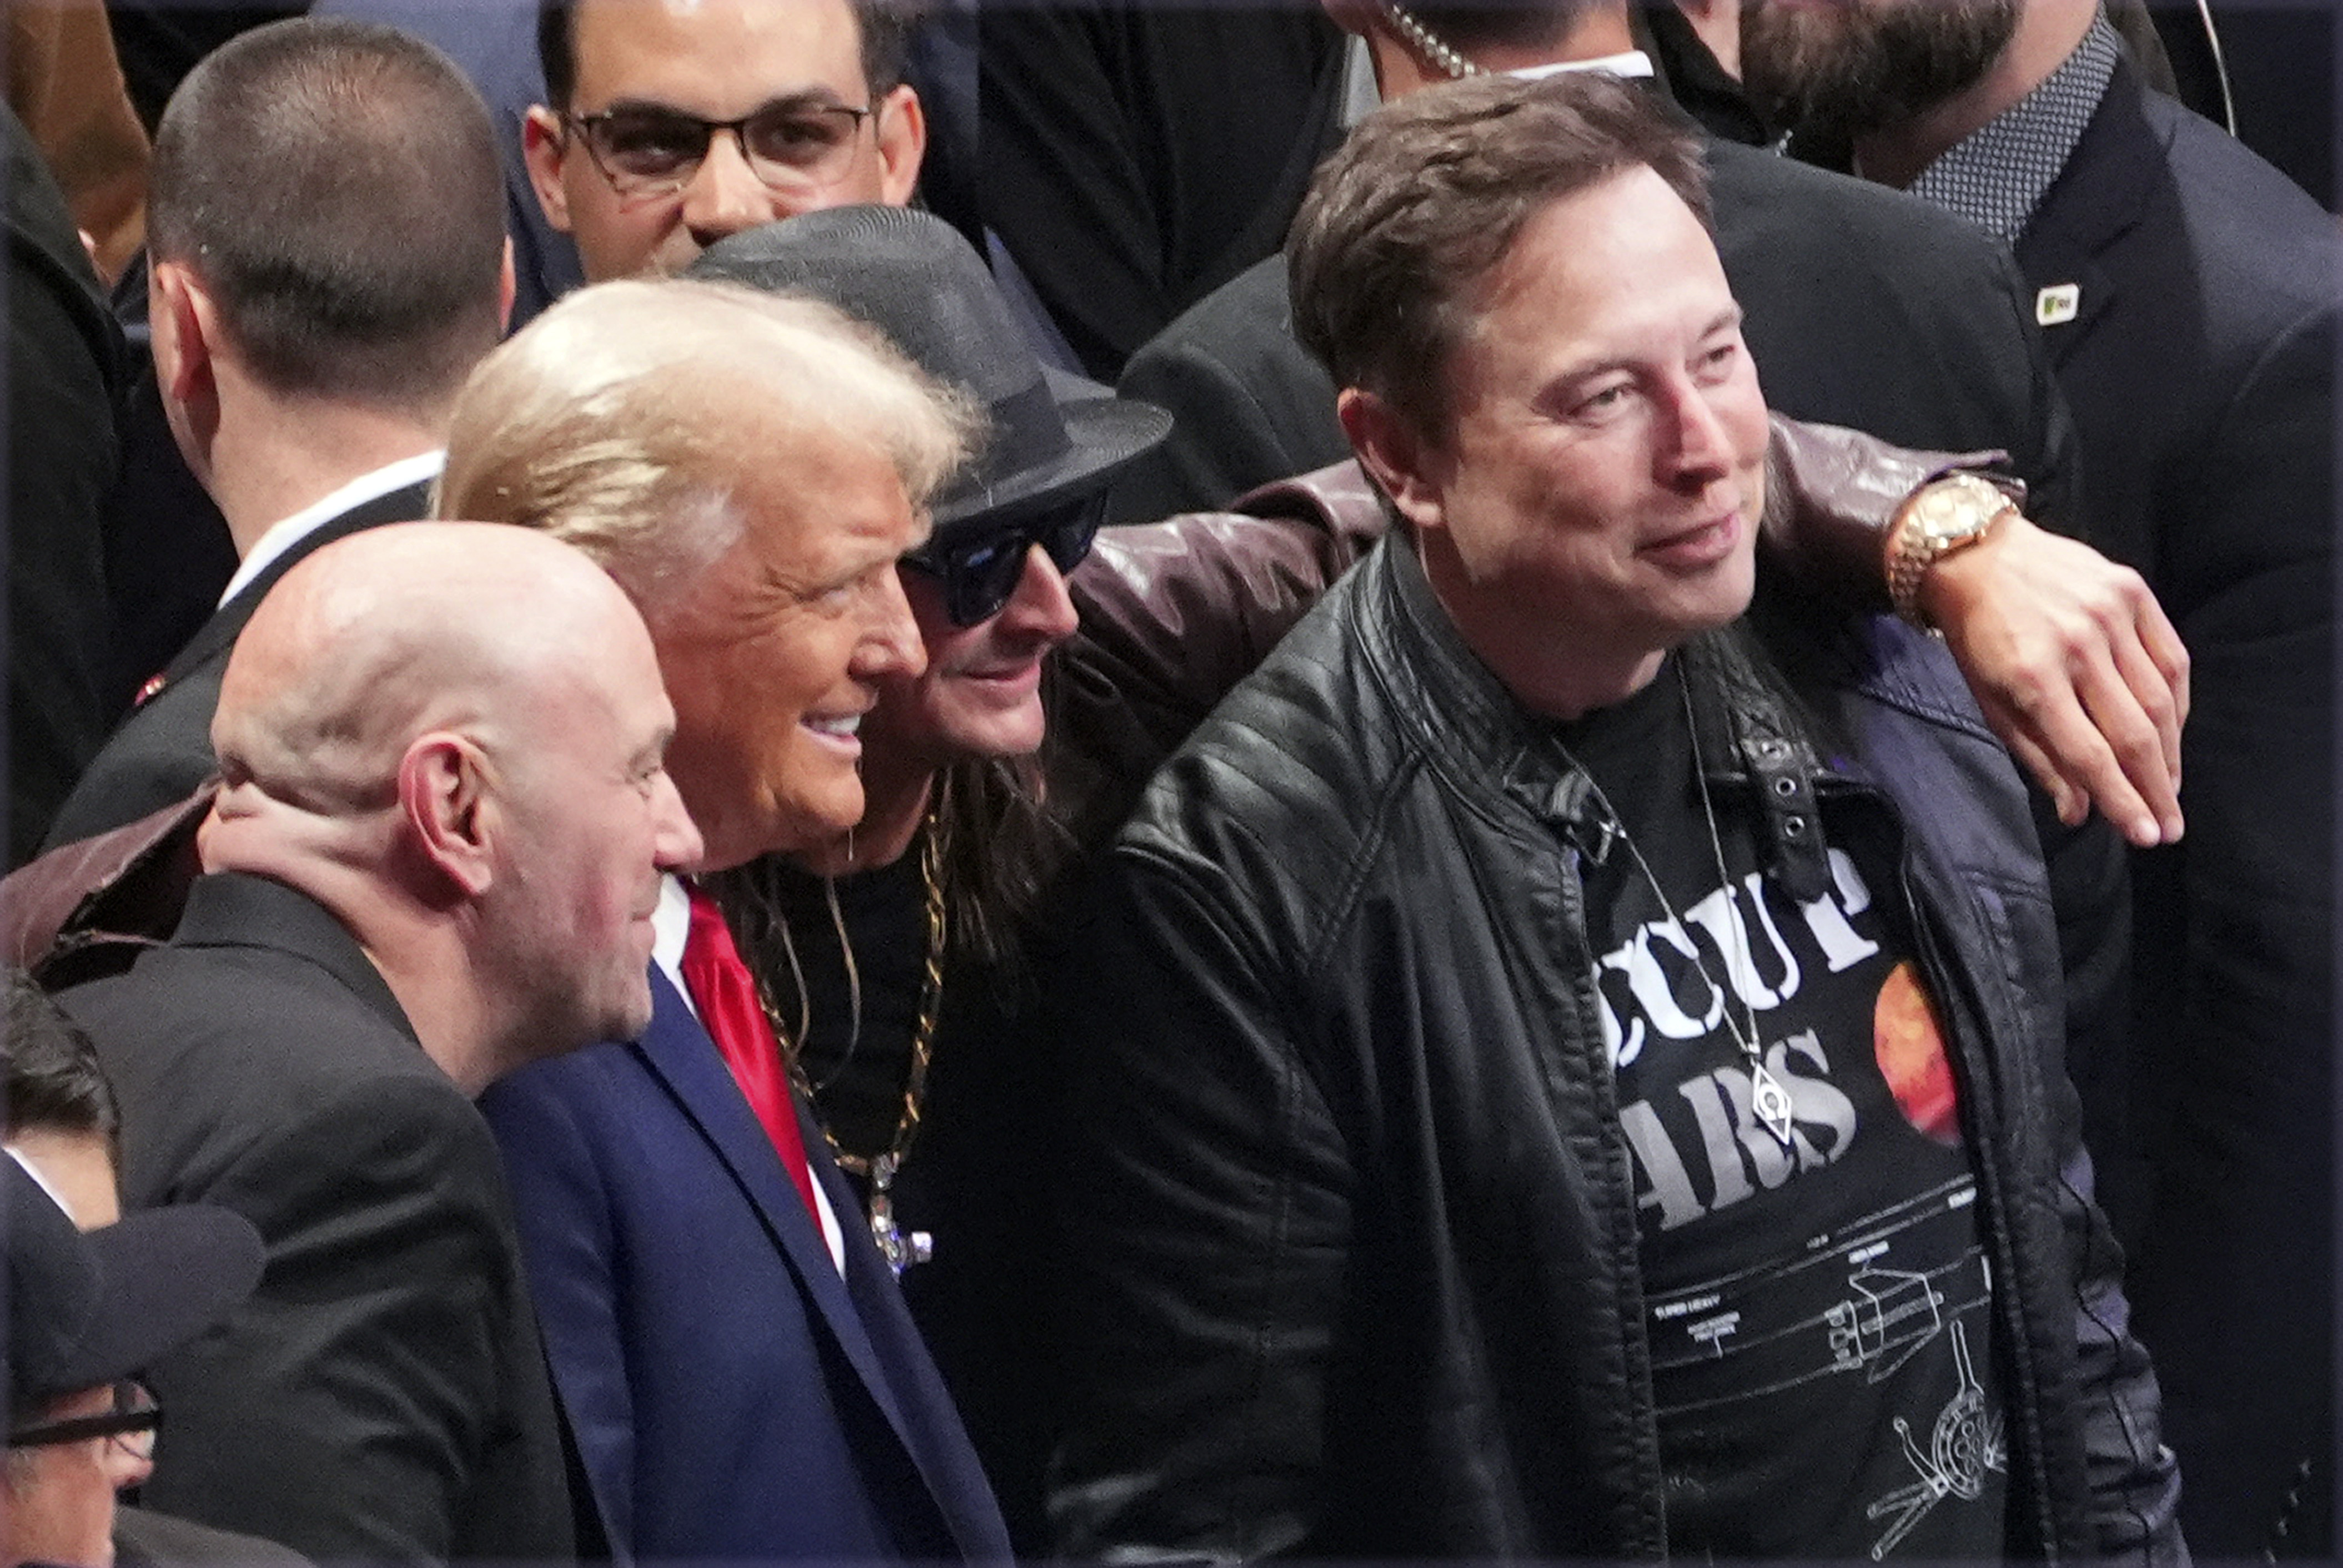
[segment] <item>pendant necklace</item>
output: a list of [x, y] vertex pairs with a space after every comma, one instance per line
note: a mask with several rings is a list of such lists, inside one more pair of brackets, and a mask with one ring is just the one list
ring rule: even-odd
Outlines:
[[[759, 978], [758, 993], [781, 1047], [783, 1059], [797, 1091], [804, 1097], [839, 1168], [869, 1182], [866, 1217], [879, 1249], [894, 1275], [933, 1258], [934, 1241], [930, 1231], [902, 1229], [895, 1214], [892, 1188], [920, 1127], [940, 1009], [948, 922], [943, 881], [944, 829], [932, 807], [922, 823], [919, 846], [925, 942], [918, 1013], [912, 1034], [905, 1085], [894, 1129], [886, 1148], [870, 1156], [850, 1152], [840, 1142], [806, 1070], [797, 1041], [804, 1040], [805, 1019], [794, 1038], [784, 1030], [773, 1001]], [[860, 1036], [860, 986], [852, 950], [831, 883], [826, 890], [848, 976], [853, 1027], [847, 1055], [850, 1060]], [[792, 944], [788, 951], [801, 999], [806, 994]], [[823, 1085], [837, 1078], [835, 1069]]]
[[[1688, 679], [1680, 654], [1674, 660], [1691, 747], [1692, 763], [1732, 936], [1725, 955], [1735, 989], [1721, 988], [1709, 971], [1684, 921], [1679, 916], [1633, 835], [1594, 777], [1558, 739], [1555, 746], [1571, 768], [1587, 779], [1589, 789], [1604, 813], [1605, 847], [1612, 837], [1623, 841], [1662, 910], [1689, 948], [1694, 967], [1719, 1000], [1719, 1013], [1744, 1059], [1752, 1086], [1752, 1111], [1760, 1123], [1788, 1151], [1794, 1151], [1793, 1101], [1789, 1091], [1765, 1065], [1755, 1010], [1742, 984], [1741, 963], [1749, 951], [1748, 935], [1725, 855], [1704, 765]], [[1744, 1019], [1735, 1018], [1732, 1004], [1736, 997], [1742, 1001]]]

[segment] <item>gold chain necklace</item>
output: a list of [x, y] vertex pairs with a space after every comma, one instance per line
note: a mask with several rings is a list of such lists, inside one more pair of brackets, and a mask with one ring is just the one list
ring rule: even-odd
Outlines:
[[[915, 1025], [901, 1109], [887, 1149], [871, 1157], [850, 1153], [840, 1144], [803, 1067], [799, 1036], [785, 1029], [761, 975], [757, 977], [757, 993], [778, 1040], [795, 1089], [804, 1098], [840, 1168], [870, 1182], [866, 1213], [875, 1241], [894, 1274], [933, 1257], [933, 1238], [928, 1231], [901, 1230], [893, 1213], [891, 1189], [920, 1127], [940, 1007], [948, 924], [943, 886], [944, 831], [932, 807], [922, 823], [920, 863], [923, 887], [926, 943], [920, 1007]], [[860, 994], [851, 946], [841, 920], [838, 929], [851, 990]]]

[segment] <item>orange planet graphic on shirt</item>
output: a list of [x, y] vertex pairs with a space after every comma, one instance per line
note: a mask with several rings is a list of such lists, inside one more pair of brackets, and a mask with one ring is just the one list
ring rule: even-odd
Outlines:
[[1875, 1052], [1890, 1091], [1906, 1121], [1924, 1135], [1948, 1146], [1959, 1142], [1956, 1089], [1936, 1012], [1911, 961], [1898, 962], [1882, 987], [1875, 1010]]

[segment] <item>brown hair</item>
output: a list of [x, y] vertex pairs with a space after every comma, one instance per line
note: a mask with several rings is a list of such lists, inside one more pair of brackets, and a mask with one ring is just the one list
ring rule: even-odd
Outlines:
[[435, 47], [392, 28], [351, 21], [302, 18], [245, 32], [199, 62], [173, 95], [158, 126], [150, 174], [148, 238], [155, 259], [187, 265], [219, 303], [230, 340], [271, 389], [434, 413], [499, 337], [505, 195], [490, 116], [463, 73]]
[[1709, 225], [1706, 171], [1698, 135], [1651, 92], [1601, 71], [1579, 71], [1531, 79], [1491, 75], [1423, 89], [1369, 116], [1318, 171], [1298, 215], [1287, 249], [1294, 332], [1341, 386], [1372, 391], [1426, 435], [1440, 429], [1447, 416], [1445, 366], [1470, 325], [1472, 302], [1483, 277], [1503, 259], [1528, 222], [1549, 205], [1636, 166], [1651, 167]]

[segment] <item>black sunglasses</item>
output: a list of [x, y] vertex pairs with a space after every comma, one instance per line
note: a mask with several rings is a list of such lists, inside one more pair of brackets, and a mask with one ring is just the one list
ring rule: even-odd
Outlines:
[[1071, 572], [1089, 553], [1105, 513], [1106, 493], [1102, 490], [1087, 498], [1020, 518], [1006, 519], [988, 529], [928, 544], [903, 556], [902, 563], [941, 581], [947, 616], [958, 627], [973, 627], [999, 614], [1018, 588], [1031, 547], [1039, 545], [1061, 574]]
[[150, 1393], [136, 1382], [124, 1380], [113, 1384], [114, 1410], [102, 1413], [13, 1428], [6, 1436], [7, 1448], [56, 1445], [103, 1437], [119, 1441], [126, 1450], [141, 1458], [153, 1456], [153, 1435], [161, 1423], [162, 1413]]

